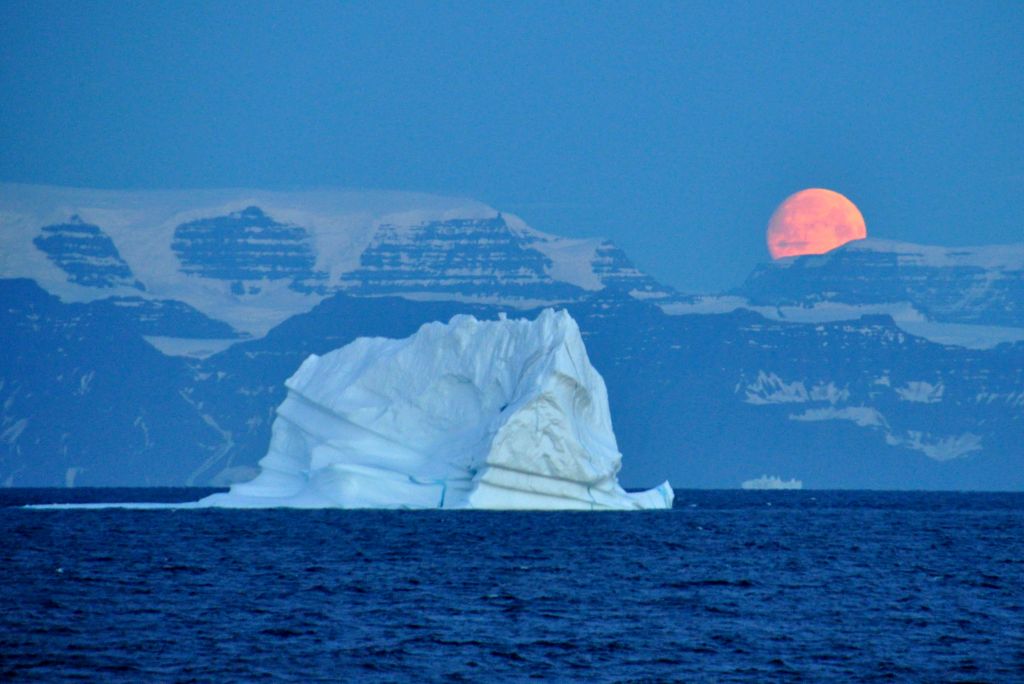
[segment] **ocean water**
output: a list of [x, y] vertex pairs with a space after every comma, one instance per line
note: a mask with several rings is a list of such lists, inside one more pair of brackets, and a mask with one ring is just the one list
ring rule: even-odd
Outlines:
[[638, 513], [530, 513], [421, 511], [27, 510], [12, 506], [56, 501], [193, 500], [209, 492], [193, 490], [7, 490], [0, 496], [0, 679], [116, 681], [520, 681], [535, 678], [557, 681], [1024, 681], [1024, 494], [678, 491], [674, 511]]

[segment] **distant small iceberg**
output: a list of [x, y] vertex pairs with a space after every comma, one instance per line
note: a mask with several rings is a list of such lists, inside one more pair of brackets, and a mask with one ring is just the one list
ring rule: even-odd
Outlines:
[[803, 485], [802, 481], [795, 479], [783, 480], [777, 476], [770, 476], [764, 475], [759, 478], [747, 480], [741, 483], [741, 488], [745, 490], [798, 490], [802, 489]]

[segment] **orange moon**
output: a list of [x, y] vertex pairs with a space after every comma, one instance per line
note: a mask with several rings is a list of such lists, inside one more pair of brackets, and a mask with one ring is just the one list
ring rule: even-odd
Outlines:
[[800, 191], [788, 197], [773, 213], [767, 228], [767, 245], [773, 259], [810, 254], [822, 254], [853, 240], [863, 239], [867, 236], [864, 218], [855, 205], [843, 195], [827, 189], [812, 188]]

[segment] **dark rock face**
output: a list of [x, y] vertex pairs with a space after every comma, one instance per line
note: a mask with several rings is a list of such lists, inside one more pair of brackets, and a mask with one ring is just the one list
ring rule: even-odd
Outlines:
[[565, 301], [579, 298], [586, 293], [582, 288], [552, 279], [547, 272], [551, 265], [550, 259], [537, 249], [535, 239], [512, 230], [500, 214], [493, 218], [433, 221], [406, 228], [389, 225], [380, 226], [372, 242], [360, 257], [360, 268], [344, 274], [341, 284], [345, 290], [355, 294], [409, 294], [456, 295], [469, 298], [529, 299], [547, 301]]
[[109, 236], [98, 226], [84, 222], [75, 214], [65, 223], [41, 227], [41, 234], [32, 240], [35, 246], [46, 254], [49, 259], [66, 273], [70, 282], [88, 287], [109, 288], [119, 286], [126, 286], [144, 290], [143, 284], [134, 279], [131, 269], [123, 259]]
[[325, 272], [315, 270], [316, 255], [307, 230], [299, 226], [277, 222], [258, 207], [250, 207], [222, 216], [201, 219], [183, 224], [176, 228], [171, 246], [180, 261], [183, 272], [213, 279], [232, 281], [232, 292], [239, 295], [258, 292], [258, 286], [251, 281], [270, 280], [287, 280], [291, 289], [305, 293], [323, 291], [327, 276]]
[[189, 396], [192, 371], [184, 360], [165, 356], [142, 340], [131, 323], [97, 314], [90, 304], [63, 304], [29, 280], [0, 280], [0, 347], [5, 351], [0, 356], [0, 486], [120, 485], [157, 485], [188, 480], [189, 469], [224, 450], [224, 435], [204, 418], [205, 413]]
[[596, 249], [592, 265], [594, 272], [605, 287], [641, 298], [659, 299], [673, 295], [673, 289], [658, 283], [655, 279], [636, 268], [623, 250], [609, 241], [603, 241]]
[[246, 337], [226, 323], [211, 318], [186, 303], [174, 300], [145, 299], [141, 297], [112, 297], [88, 303], [87, 307], [96, 320], [108, 320], [133, 329], [142, 336], [161, 336], [200, 339], [233, 339]]
[[914, 254], [864, 248], [855, 242], [824, 255], [799, 257], [787, 262], [760, 265], [736, 292], [755, 304], [774, 305], [811, 305], [821, 302], [839, 302], [849, 304], [869, 304], [908, 302], [932, 320], [946, 322], [1024, 327], [1024, 270], [1014, 263], [981, 265], [970, 250], [929, 248], [940, 252], [941, 264]]

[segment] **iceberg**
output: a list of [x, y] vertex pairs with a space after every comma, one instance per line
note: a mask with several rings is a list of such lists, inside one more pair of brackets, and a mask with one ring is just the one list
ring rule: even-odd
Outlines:
[[627, 493], [616, 480], [622, 460], [613, 430], [604, 380], [591, 365], [578, 327], [568, 312], [546, 309], [535, 319], [485, 321], [459, 314], [448, 323], [428, 323], [407, 339], [362, 338], [322, 356], [311, 355], [286, 383], [288, 395], [277, 411], [268, 453], [260, 462], [260, 473], [252, 480], [200, 501], [201, 506], [254, 507], [578, 510], [668, 509], [673, 505], [673, 491], [667, 481], [651, 491]]
[[741, 483], [741, 488], [745, 490], [800, 490], [803, 486], [803, 481], [795, 479], [783, 480], [777, 476], [770, 476], [764, 475], [759, 478], [747, 480]]

